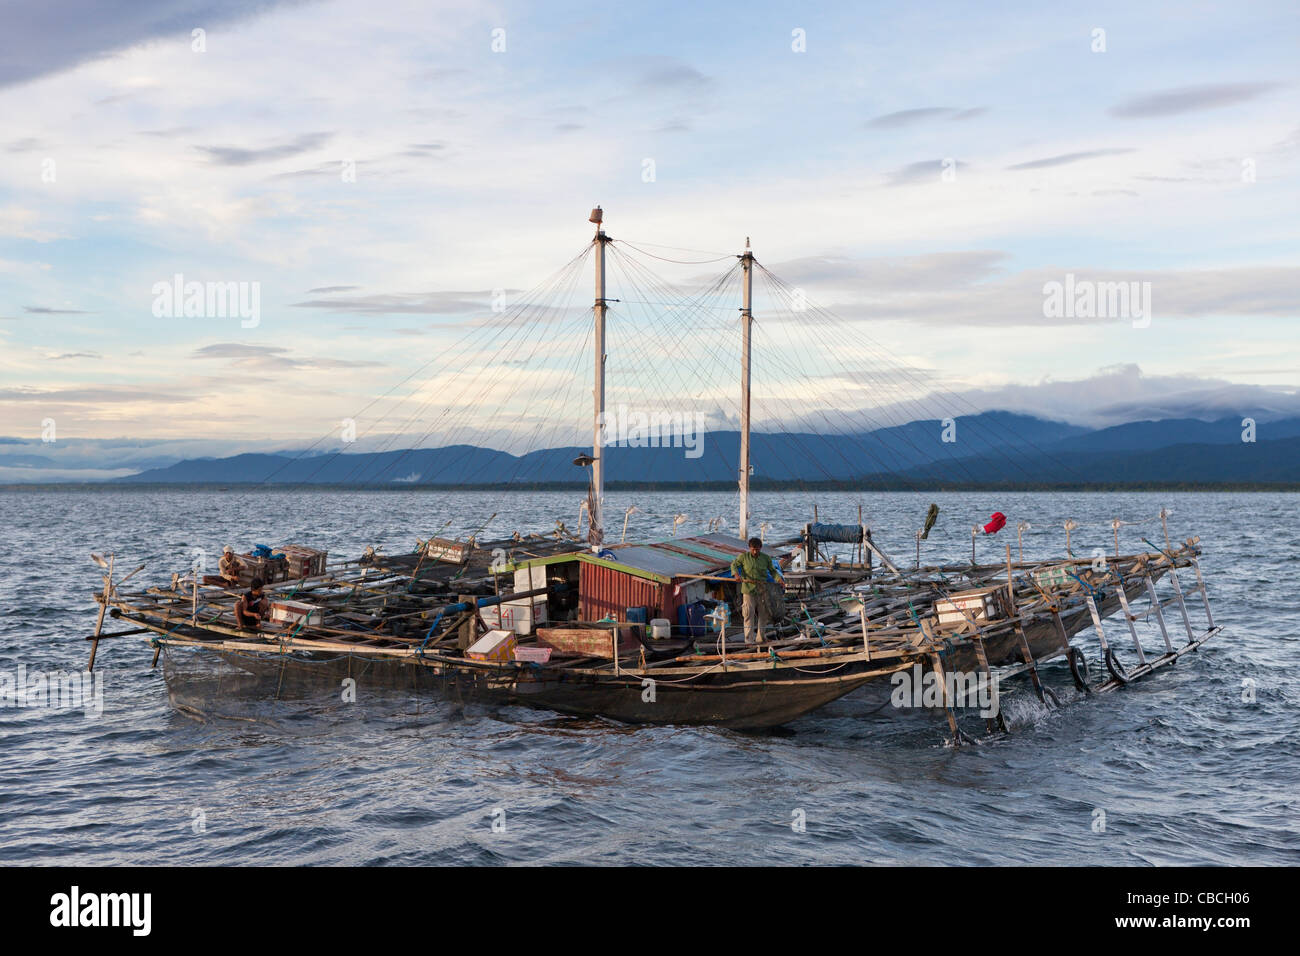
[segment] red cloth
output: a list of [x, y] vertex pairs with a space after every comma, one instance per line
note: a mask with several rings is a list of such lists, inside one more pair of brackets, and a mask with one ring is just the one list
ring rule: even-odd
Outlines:
[[983, 528], [984, 533], [989, 534], [993, 534], [1002, 529], [1006, 524], [1006, 516], [1000, 512], [994, 512], [991, 516], [990, 521]]

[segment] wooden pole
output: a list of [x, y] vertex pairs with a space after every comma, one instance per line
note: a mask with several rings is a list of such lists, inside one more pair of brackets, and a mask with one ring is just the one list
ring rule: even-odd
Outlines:
[[961, 747], [961, 736], [954, 709], [948, 697], [946, 675], [938, 653], [932, 651], [930, 655], [933, 669], [940, 683], [941, 696], [955, 747]]
[[101, 635], [104, 619], [108, 604], [108, 599], [107, 595], [103, 595], [100, 599], [100, 605], [87, 669], [89, 673], [93, 671], [98, 645]]
[[740, 257], [743, 273], [741, 318], [742, 322], [742, 356], [740, 461], [739, 466], [739, 536], [742, 540], [748, 540], [751, 457], [750, 439], [751, 423], [751, 375], [752, 329], [753, 322], [752, 309], [753, 256], [747, 239], [745, 252]]
[[87, 670], [92, 673], [99, 641], [102, 631], [104, 619], [112, 593], [112, 577], [115, 560], [115, 554], [110, 554], [107, 574], [103, 576], [104, 584], [104, 589], [101, 596], [100, 605]]
[[1008, 579], [1007, 585], [1009, 600], [1009, 612], [1014, 615], [1016, 614], [1016, 605], [1013, 572], [1009, 542], [1006, 546], [1006, 563]]
[[591, 503], [588, 518], [588, 543], [594, 546], [603, 544], [604, 516], [604, 451], [601, 440], [605, 414], [605, 340], [607, 307], [606, 294], [606, 245], [610, 241], [602, 227], [603, 216], [598, 206], [589, 219], [597, 225], [594, 239], [595, 297], [593, 310], [594, 318], [594, 422]]

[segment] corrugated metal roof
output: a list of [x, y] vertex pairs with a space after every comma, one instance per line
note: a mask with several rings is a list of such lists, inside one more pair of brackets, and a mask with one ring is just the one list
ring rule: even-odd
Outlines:
[[737, 537], [719, 533], [710, 534], [691, 537], [686, 540], [709, 546], [713, 550], [735, 555], [748, 550], [747, 542]]
[[548, 566], [554, 564], [576, 561], [583, 552], [576, 551], [543, 557], [531, 558], [519, 558], [515, 562], [506, 565], [507, 570], [512, 571], [518, 568]]
[[[606, 550], [615, 555], [613, 559], [599, 557], [590, 550], [519, 561], [516, 566], [537, 566], [575, 560], [662, 582], [680, 577], [725, 572], [735, 557], [748, 550], [744, 540], [725, 534], [711, 534], [685, 538], [672, 538], [657, 542], [610, 545]], [[775, 558], [776, 554], [771, 548], [763, 549]]]
[[650, 576], [662, 581], [685, 576], [712, 574], [725, 571], [735, 557], [747, 550], [745, 541], [722, 533], [688, 538], [674, 538], [652, 543], [615, 545], [608, 549], [616, 557], [602, 560], [587, 552], [581, 558], [584, 562], [599, 563], [628, 573]]
[[689, 556], [654, 544], [621, 545], [610, 549], [616, 555], [612, 562], [626, 569], [650, 573], [663, 578], [670, 578], [685, 575], [703, 574], [718, 566], [717, 561], [701, 556]]

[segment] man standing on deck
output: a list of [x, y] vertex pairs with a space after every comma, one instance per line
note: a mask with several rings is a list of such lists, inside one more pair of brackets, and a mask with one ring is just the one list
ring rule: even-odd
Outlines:
[[749, 552], [739, 556], [731, 563], [731, 572], [740, 581], [745, 643], [755, 643], [754, 632], [757, 631], [757, 644], [763, 644], [763, 627], [769, 620], [767, 605], [759, 591], [771, 577], [783, 580], [780, 570], [769, 556], [762, 552], [762, 540], [755, 537], [748, 540]]

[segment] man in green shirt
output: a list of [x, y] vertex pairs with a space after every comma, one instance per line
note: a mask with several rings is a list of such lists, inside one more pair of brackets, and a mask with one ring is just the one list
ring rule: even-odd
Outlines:
[[755, 537], [748, 540], [748, 552], [735, 558], [730, 566], [733, 574], [738, 580], [742, 598], [745, 643], [755, 643], [754, 634], [757, 630], [757, 644], [763, 644], [763, 625], [769, 622], [766, 604], [758, 590], [765, 587], [770, 575], [778, 579], [783, 579], [780, 571], [770, 556], [762, 552], [762, 540]]

